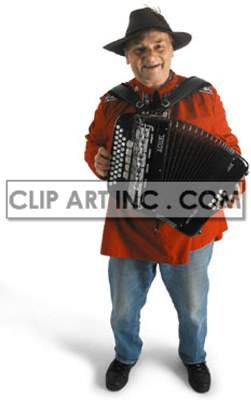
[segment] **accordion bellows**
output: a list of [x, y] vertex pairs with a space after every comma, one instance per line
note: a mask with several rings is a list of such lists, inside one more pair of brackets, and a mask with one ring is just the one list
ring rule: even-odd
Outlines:
[[[234, 191], [235, 184], [248, 172], [248, 163], [243, 158], [220, 139], [196, 126], [177, 120], [169, 120], [163, 117], [154, 115], [146, 115], [135, 113], [128, 113], [120, 116], [117, 121], [114, 130], [110, 167], [108, 175], [108, 190], [114, 193], [114, 189], [119, 182], [123, 182], [133, 196], [132, 189], [141, 190], [146, 189], [151, 182], [232, 182], [232, 190]], [[187, 235], [192, 236], [197, 233], [209, 217], [215, 213], [216, 208], [213, 200], [210, 211], [205, 218], [191, 217], [197, 213], [180, 218], [163, 215], [153, 214]], [[217, 196], [223, 189], [218, 185]], [[129, 186], [132, 181], [134, 185]]]

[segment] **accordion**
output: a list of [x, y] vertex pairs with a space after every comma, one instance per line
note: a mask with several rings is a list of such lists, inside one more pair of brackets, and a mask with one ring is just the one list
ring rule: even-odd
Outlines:
[[[114, 130], [110, 164], [108, 175], [108, 191], [114, 194], [115, 190], [121, 185], [126, 188], [132, 200], [133, 207], [140, 213], [145, 213], [138, 201], [142, 193], [153, 188], [152, 183], [165, 183], [214, 182], [214, 195], [209, 197], [205, 207], [206, 214], [200, 213], [201, 204], [188, 211], [185, 216], [175, 215], [169, 215], [168, 210], [150, 210], [150, 216], [161, 219], [188, 236], [192, 236], [198, 233], [203, 225], [219, 208], [220, 201], [225, 197], [221, 195], [225, 192], [222, 182], [229, 182], [228, 192], [234, 192], [236, 183], [248, 172], [248, 164], [246, 160], [217, 137], [193, 125], [178, 120], [168, 119], [159, 115], [138, 113], [127, 113], [121, 115], [116, 122]], [[162, 200], [168, 200], [168, 190], [162, 193]]]

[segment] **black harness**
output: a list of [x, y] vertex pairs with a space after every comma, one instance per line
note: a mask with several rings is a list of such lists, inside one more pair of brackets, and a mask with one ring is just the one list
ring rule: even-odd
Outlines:
[[[160, 104], [158, 108], [159, 111], [165, 111], [173, 106], [181, 100], [189, 96], [193, 93], [205, 87], [211, 86], [210, 83], [195, 76], [188, 78], [183, 81], [171, 91], [163, 95], [160, 101]], [[138, 94], [130, 85], [123, 83], [111, 89], [108, 93], [120, 99], [125, 101], [135, 107], [138, 112], [141, 112], [145, 110], [149, 110], [150, 103], [148, 97], [141, 99]]]

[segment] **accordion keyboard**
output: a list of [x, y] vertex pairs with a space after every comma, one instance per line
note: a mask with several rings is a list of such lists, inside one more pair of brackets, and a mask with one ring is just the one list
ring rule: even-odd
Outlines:
[[115, 183], [122, 178], [128, 181], [129, 175], [129, 170], [131, 162], [132, 155], [133, 141], [127, 138], [124, 134], [124, 130], [118, 123], [115, 128], [113, 142], [112, 154], [111, 158], [109, 179], [109, 183], [111, 184]]

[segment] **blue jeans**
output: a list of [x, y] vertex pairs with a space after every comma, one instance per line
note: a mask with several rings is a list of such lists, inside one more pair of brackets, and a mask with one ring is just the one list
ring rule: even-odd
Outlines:
[[[182, 361], [189, 364], [204, 362], [206, 357], [204, 346], [207, 330], [207, 299], [209, 286], [208, 273], [208, 267], [212, 254], [214, 241], [207, 245], [190, 253], [190, 260], [188, 264], [175, 266], [164, 263], [159, 263], [161, 277], [171, 297], [177, 312], [179, 323], [179, 345], [178, 354]], [[148, 291], [155, 276], [157, 263], [139, 260], [117, 258], [111, 257], [109, 261], [108, 273], [110, 286], [112, 305], [111, 319], [110, 319], [115, 341], [115, 356], [120, 361], [129, 364], [135, 363], [139, 357], [143, 343], [139, 335], [140, 319], [140, 312], [146, 301]]]

